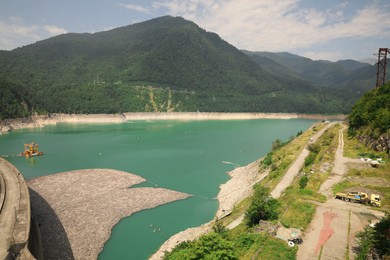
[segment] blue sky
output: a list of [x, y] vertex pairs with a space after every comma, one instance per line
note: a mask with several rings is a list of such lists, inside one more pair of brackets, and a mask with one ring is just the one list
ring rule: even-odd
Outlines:
[[70, 32], [82, 33], [86, 32], [91, 33], [128, 25], [144, 21], [164, 15], [181, 16], [196, 23], [205, 30], [217, 33], [225, 40], [238, 48], [254, 51], [289, 52], [315, 59], [323, 59], [335, 61], [341, 59], [356, 59], [375, 58], [372, 53], [377, 53], [379, 47], [390, 47], [390, 1], [385, 0], [221, 0], [67, 0], [0, 0], [0, 50], [9, 50], [60, 34]]

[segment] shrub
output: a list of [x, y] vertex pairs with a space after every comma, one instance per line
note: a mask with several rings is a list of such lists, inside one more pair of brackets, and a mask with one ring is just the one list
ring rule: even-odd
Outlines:
[[272, 159], [273, 153], [272, 151], [268, 153], [262, 162], [262, 165], [265, 167], [267, 167], [272, 164]]
[[304, 163], [305, 167], [310, 165], [313, 164], [314, 161], [317, 155], [316, 153], [310, 152], [308, 156], [305, 158], [305, 162]]
[[305, 175], [301, 177], [299, 181], [299, 183], [300, 189], [304, 189], [307, 185], [308, 179], [309, 178]]
[[274, 151], [280, 148], [280, 146], [281, 148], [283, 144], [281, 140], [280, 139], [276, 139], [272, 144], [272, 151]]
[[193, 242], [186, 242], [182, 245], [177, 246], [173, 251], [169, 253], [165, 253], [164, 258], [165, 260], [172, 259], [220, 259], [233, 260], [238, 259], [238, 256], [236, 255], [234, 246], [232, 242], [227, 240], [223, 238], [219, 235], [215, 233], [211, 233], [201, 237], [197, 240]]
[[248, 209], [245, 214], [245, 219], [247, 226], [251, 227], [257, 224], [261, 220], [272, 220], [277, 218], [278, 216], [277, 210], [279, 206], [279, 202], [271, 197], [270, 198], [269, 189], [259, 185], [257, 185], [250, 205]]
[[318, 154], [321, 149], [321, 146], [318, 144], [314, 144], [316, 143], [308, 145], [308, 149], [309, 151], [314, 153], [317, 154]]
[[390, 255], [390, 241], [389, 237], [390, 229], [390, 216], [389, 214], [384, 218], [373, 227], [368, 226], [362, 231], [357, 233], [358, 246], [357, 251], [357, 255], [356, 259], [362, 260], [369, 259], [389, 259]]
[[218, 220], [212, 228], [215, 233], [218, 234], [224, 238], [226, 238], [227, 237], [227, 233], [228, 229], [227, 231], [226, 227], [220, 222]]

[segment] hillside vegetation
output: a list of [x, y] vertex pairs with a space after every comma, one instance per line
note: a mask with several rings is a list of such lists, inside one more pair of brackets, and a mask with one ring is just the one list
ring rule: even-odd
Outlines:
[[[356, 98], [340, 89], [325, 88], [320, 84], [315, 84], [299, 76], [294, 72], [281, 74], [271, 73], [269, 67], [260, 64], [222, 39], [217, 34], [207, 32], [192, 22], [176, 17], [165, 16], [144, 22], [107, 31], [91, 34], [81, 34], [69, 33], [54, 37], [10, 51], [0, 51], [0, 83], [8, 82], [18, 86], [18, 94], [27, 100], [31, 111], [42, 113], [58, 112], [67, 113], [110, 113], [144, 111], [202, 111], [225, 112], [287, 112], [310, 113], [347, 113]], [[3, 106], [23, 106], [23, 102], [8, 95]], [[1, 111], [2, 117], [16, 117], [22, 114]], [[6, 108], [7, 111], [16, 111]]]
[[0, 79], [0, 120], [8, 118], [23, 117], [27, 117], [30, 113], [30, 105], [28, 99], [25, 97], [21, 87], [17, 85], [2, 79]]
[[378, 151], [384, 151], [389, 153], [390, 149], [390, 82], [367, 93], [355, 104], [349, 117], [349, 135], [358, 137], [364, 143], [371, 148]]

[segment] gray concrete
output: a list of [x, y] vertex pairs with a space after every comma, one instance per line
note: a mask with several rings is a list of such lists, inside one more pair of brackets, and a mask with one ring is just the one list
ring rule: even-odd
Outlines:
[[0, 182], [3, 201], [0, 214], [0, 232], [1, 236], [0, 241], [0, 259], [18, 258], [23, 259], [34, 259], [28, 250], [27, 247], [29, 235], [31, 215], [30, 208], [30, 201], [28, 189], [23, 177], [17, 169], [10, 163], [0, 157], [0, 174], [3, 181]]

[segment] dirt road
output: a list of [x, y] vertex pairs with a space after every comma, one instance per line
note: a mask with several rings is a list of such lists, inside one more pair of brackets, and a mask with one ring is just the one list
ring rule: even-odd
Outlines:
[[373, 210], [367, 206], [359, 204], [348, 203], [343, 201], [334, 199], [332, 192], [332, 186], [342, 180], [343, 176], [347, 171], [346, 163], [353, 159], [343, 157], [343, 150], [344, 146], [343, 137], [343, 133], [346, 127], [343, 127], [339, 132], [339, 144], [335, 154], [334, 165], [330, 177], [321, 186], [319, 191], [328, 197], [327, 202], [318, 206], [314, 217], [303, 237], [304, 243], [300, 245], [297, 254], [297, 260], [307, 260], [350, 259], [354, 258], [353, 248], [355, 245], [355, 236], [357, 232], [362, 230], [370, 221], [375, 223], [384, 215], [383, 212]]

